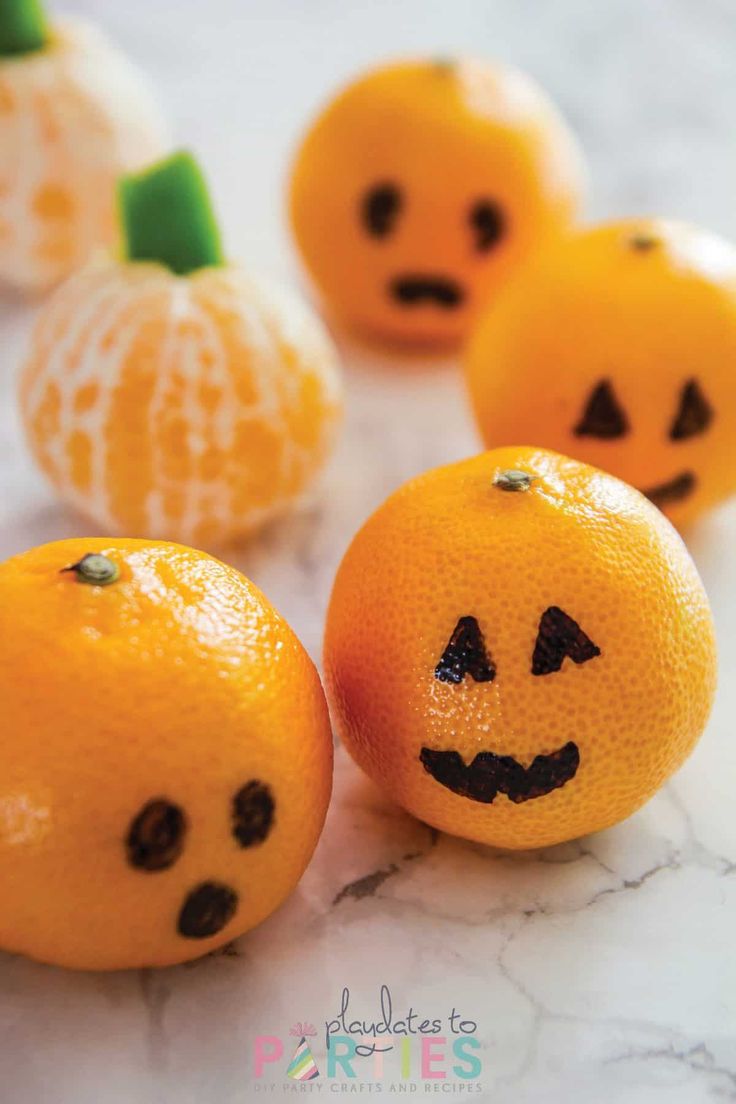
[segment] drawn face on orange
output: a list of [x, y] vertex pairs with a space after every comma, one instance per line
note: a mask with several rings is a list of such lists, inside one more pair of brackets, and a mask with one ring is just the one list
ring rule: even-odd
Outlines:
[[[580, 764], [580, 750], [575, 740], [568, 740], [565, 744], [546, 754], [535, 754], [527, 766], [511, 755], [499, 755], [489, 750], [479, 750], [467, 764], [458, 750], [440, 750], [423, 746], [419, 757], [426, 772], [440, 784], [455, 794], [483, 804], [492, 804], [500, 793], [516, 805], [540, 798], [566, 785], [575, 778]], [[566, 658], [579, 665], [601, 655], [601, 650], [570, 615], [557, 606], [550, 606], [542, 613], [530, 662], [531, 675], [541, 677], [560, 671]], [[463, 615], [459, 620], [434, 671], [434, 679], [457, 686], [468, 678], [477, 683], [495, 682], [497, 670], [477, 618]]]
[[576, 233], [546, 250], [515, 279], [471, 339], [466, 360], [467, 378], [480, 431], [488, 446], [528, 440], [568, 454], [609, 471], [640, 489], [680, 527], [736, 489], [736, 249], [714, 236], [683, 224], [641, 220], [608, 224]]
[[326, 620], [324, 667], [333, 718], [343, 744], [369, 776], [412, 814], [443, 831], [497, 846], [523, 848], [558, 843], [618, 822], [646, 801], [690, 752], [704, 725], [714, 690], [716, 646], [704, 589], [682, 540], [659, 510], [624, 482], [578, 462], [534, 447], [515, 445], [425, 473], [401, 487], [372, 515], [354, 538], [338, 570]]
[[304, 139], [293, 168], [290, 199], [293, 230], [304, 259], [328, 306], [344, 320], [367, 333], [397, 341], [450, 344], [463, 336], [478, 307], [489, 299], [518, 263], [541, 239], [568, 223], [578, 204], [582, 175], [579, 155], [571, 135], [541, 91], [520, 73], [467, 60], [458, 62], [418, 61], [391, 65], [369, 73], [348, 87], [323, 111]]

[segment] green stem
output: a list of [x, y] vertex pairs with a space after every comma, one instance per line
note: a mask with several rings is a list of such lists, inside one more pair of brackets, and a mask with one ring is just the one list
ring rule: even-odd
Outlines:
[[49, 37], [49, 31], [44, 9], [41, 0], [0, 0], [0, 56], [14, 56], [40, 50], [46, 45]]
[[206, 266], [221, 266], [224, 262], [219, 231], [204, 177], [195, 159], [188, 152], [180, 151], [139, 173], [125, 176], [119, 181], [118, 192], [119, 206], [124, 235], [126, 258], [132, 261], [158, 261], [179, 275], [186, 275]]
[[74, 573], [79, 581], [90, 585], [105, 586], [117, 581], [120, 574], [118, 565], [106, 556], [98, 553], [88, 553], [78, 562], [63, 569], [61, 573]]

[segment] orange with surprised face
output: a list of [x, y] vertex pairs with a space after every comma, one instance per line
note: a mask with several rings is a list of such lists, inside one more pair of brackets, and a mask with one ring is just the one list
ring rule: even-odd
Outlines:
[[467, 378], [478, 424], [487, 446], [508, 445], [522, 440], [559, 450], [614, 473], [641, 490], [680, 527], [736, 490], [736, 248], [704, 230], [674, 222], [638, 219], [605, 224], [576, 232], [545, 249], [511, 282], [472, 338], [466, 360]]
[[293, 230], [305, 262], [328, 305], [347, 322], [369, 333], [394, 340], [427, 343], [449, 343], [461, 338], [478, 308], [491, 297], [521, 259], [544, 237], [568, 223], [578, 204], [582, 182], [581, 160], [572, 136], [541, 90], [519, 71], [463, 58], [457, 61], [415, 60], [388, 65], [367, 73], [343, 90], [316, 119], [298, 153], [292, 174], [290, 200]]

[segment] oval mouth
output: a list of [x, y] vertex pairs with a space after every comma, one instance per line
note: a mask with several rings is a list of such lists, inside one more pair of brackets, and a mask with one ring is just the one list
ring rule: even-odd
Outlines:
[[202, 883], [189, 892], [180, 910], [177, 926], [178, 933], [185, 938], [198, 939], [208, 938], [220, 932], [233, 917], [238, 907], [238, 894], [230, 886], [210, 881]]
[[642, 493], [656, 505], [660, 507], [666, 505], [678, 502], [683, 500], [693, 493], [697, 485], [697, 480], [693, 472], [685, 471], [674, 477], [670, 480], [643, 490]]
[[449, 278], [434, 275], [406, 274], [394, 278], [389, 285], [389, 295], [404, 307], [415, 307], [427, 303], [435, 305], [445, 310], [451, 310], [460, 307], [465, 299], [465, 292], [457, 282]]
[[520, 803], [543, 796], [564, 785], [576, 775], [580, 761], [580, 753], [576, 744], [571, 741], [559, 749], [547, 755], [537, 755], [527, 769], [511, 756], [501, 756], [489, 751], [479, 752], [467, 766], [459, 753], [453, 750], [442, 751], [423, 747], [419, 757], [425, 769], [436, 781], [456, 794], [477, 802], [491, 804], [499, 792], [504, 794], [514, 803]]

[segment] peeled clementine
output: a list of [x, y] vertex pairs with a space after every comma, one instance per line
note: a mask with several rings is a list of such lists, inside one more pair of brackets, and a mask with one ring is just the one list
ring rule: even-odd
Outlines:
[[612, 825], [643, 805], [690, 753], [708, 718], [716, 681], [716, 649], [712, 619], [704, 589], [683, 542], [666, 518], [635, 489], [593, 468], [541, 449], [516, 447], [496, 450], [425, 474], [395, 492], [356, 535], [339, 568], [328, 612], [324, 654], [326, 678], [339, 731], [351, 754], [368, 774], [413, 814], [441, 830], [500, 847], [526, 848], [557, 843]]
[[50, 25], [42, 17], [39, 4], [20, 0], [5, 0], [0, 8], [0, 280], [29, 292], [49, 288], [87, 260], [92, 250], [116, 242], [118, 234], [115, 206], [115, 182], [121, 173], [137, 169], [164, 151], [167, 134], [159, 108], [142, 75], [96, 28], [76, 21]]
[[482, 305], [493, 299], [507, 277], [539, 242], [568, 224], [580, 203], [584, 177], [580, 153], [571, 134], [543, 92], [527, 76], [513, 69], [467, 58], [407, 60], [385, 65], [362, 75], [337, 94], [313, 122], [297, 153], [290, 183], [291, 220], [297, 244], [323, 298], [338, 317], [368, 334], [400, 342], [451, 343], [459, 340]]
[[102, 259], [81, 270], [57, 291], [41, 312], [21, 379], [21, 406], [29, 441], [39, 464], [63, 497], [107, 531], [176, 539], [199, 544], [219, 544], [246, 536], [299, 501], [329, 456], [341, 414], [341, 388], [335, 350], [323, 326], [294, 296], [225, 262], [203, 182], [192, 159], [181, 153], [125, 184], [121, 191], [129, 260]]
[[466, 358], [467, 378], [476, 418], [485, 444], [490, 448], [526, 440], [571, 455], [615, 474], [643, 491], [680, 527], [736, 491], [736, 269], [736, 247], [697, 227], [663, 220], [631, 219], [579, 230], [549, 245], [512, 280], [472, 336]]
[[0, 881], [5, 889], [0, 919], [0, 947], [48, 962], [77, 968], [106, 969], [176, 963], [210, 951], [259, 923], [284, 900], [299, 880], [320, 834], [330, 793], [332, 744], [326, 706], [317, 672], [293, 632], [254, 585], [232, 568], [188, 547], [136, 540], [75, 539], [44, 545], [0, 565], [0, 693], [3, 709], [0, 797]]

